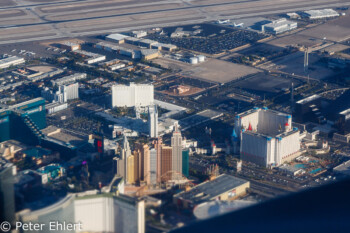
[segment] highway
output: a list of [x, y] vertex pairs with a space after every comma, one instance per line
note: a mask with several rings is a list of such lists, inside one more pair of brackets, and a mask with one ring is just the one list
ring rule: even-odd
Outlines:
[[[277, 14], [291, 11], [340, 6], [349, 6], [350, 2], [346, 0], [316, 0], [312, 1], [292, 0], [278, 1], [280, 0], [238, 0], [234, 1], [222, 0], [206, 0], [202, 1], [196, 0], [175, 0], [153, 1], [146, 0], [141, 2], [131, 0], [127, 1], [95, 0], [72, 0], [52, 2], [41, 1], [37, 3], [32, 3], [25, 0], [17, 0], [15, 6], [0, 6], [0, 44], [16, 43], [20, 42], [71, 37], [75, 37], [125, 31], [136, 29], [177, 25], [188, 23], [201, 23], [201, 22], [227, 18], [235, 19], [270, 14]], [[20, 11], [24, 15], [18, 16], [5, 15], [5, 12], [12, 10], [17, 12]]]

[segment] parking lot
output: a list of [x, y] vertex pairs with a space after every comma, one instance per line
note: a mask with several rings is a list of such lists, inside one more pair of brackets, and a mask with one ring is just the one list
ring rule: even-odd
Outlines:
[[184, 37], [170, 37], [171, 33], [177, 28], [173, 27], [169, 28], [164, 28], [165, 34], [160, 35], [156, 34], [149, 35], [148, 38], [151, 39], [156, 40], [160, 42], [174, 44], [181, 48], [195, 51], [208, 54], [219, 54], [232, 49], [248, 44], [252, 44], [258, 41], [267, 37], [266, 35], [259, 33], [251, 31], [231, 28], [223, 27], [219, 25], [207, 24], [201, 24], [197, 25], [190, 25], [180, 26], [184, 29], [182, 31], [191, 32], [198, 30], [201, 30], [201, 32], [197, 34]]

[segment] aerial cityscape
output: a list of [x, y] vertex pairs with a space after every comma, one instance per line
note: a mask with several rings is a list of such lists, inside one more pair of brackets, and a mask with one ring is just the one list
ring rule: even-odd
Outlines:
[[153, 0], [0, 0], [0, 232], [25, 233], [73, 232], [100, 233], [264, 232], [269, 233], [306, 232], [350, 232], [350, 1], [346, 0]]

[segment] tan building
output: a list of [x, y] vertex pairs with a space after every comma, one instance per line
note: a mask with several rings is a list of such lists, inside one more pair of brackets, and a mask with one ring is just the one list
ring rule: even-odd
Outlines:
[[165, 182], [172, 178], [171, 177], [170, 171], [172, 171], [172, 147], [163, 145], [161, 147], [161, 181], [164, 182]]
[[127, 183], [130, 184], [134, 184], [135, 182], [135, 168], [134, 155], [130, 155], [127, 159]]
[[141, 50], [141, 54], [143, 59], [145, 60], [149, 60], [154, 59], [160, 56], [160, 52], [158, 50], [152, 49], [147, 49], [145, 50]]
[[188, 208], [192, 209], [196, 206], [202, 203], [210, 201], [219, 200], [233, 200], [238, 198], [246, 194], [248, 188], [250, 188], [250, 182], [227, 174], [222, 174], [214, 179], [209, 181], [204, 182], [194, 187], [188, 191], [184, 191], [173, 196], [174, 205], [175, 204], [182, 208]]
[[141, 154], [139, 150], [135, 150], [133, 153], [134, 159], [134, 175], [135, 183], [139, 183], [141, 181], [140, 172], [141, 174], [140, 167], [139, 163], [140, 165], [140, 160]]
[[157, 183], [160, 183], [161, 181], [161, 151], [162, 143], [162, 139], [163, 138], [159, 137], [157, 139], [153, 141], [154, 148], [156, 149], [157, 153], [157, 164], [156, 173], [157, 179]]
[[60, 46], [62, 49], [66, 49], [72, 51], [78, 50], [81, 49], [81, 45], [80, 44], [67, 41], [62, 43], [61, 42]]
[[147, 184], [151, 181], [149, 180], [150, 178], [150, 157], [149, 146], [146, 144], [137, 144], [136, 147], [139, 152], [138, 166], [139, 172], [140, 181], [143, 181], [147, 183]]

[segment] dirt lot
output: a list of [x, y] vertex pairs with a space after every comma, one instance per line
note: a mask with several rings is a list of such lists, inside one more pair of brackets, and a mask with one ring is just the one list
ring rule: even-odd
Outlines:
[[329, 21], [314, 28], [306, 30], [300, 33], [300, 35], [303, 35], [320, 39], [327, 38], [325, 39], [337, 42], [343, 41], [350, 38], [350, 14], [349, 16], [350, 11], [348, 11], [346, 16], [342, 16], [336, 19], [332, 20]]
[[34, 66], [29, 68], [38, 72], [42, 72], [44, 73], [49, 72], [55, 69], [53, 68], [55, 67], [49, 66]]
[[257, 69], [243, 65], [236, 64], [216, 59], [208, 59], [204, 62], [199, 64], [193, 65], [187, 63], [165, 58], [159, 58], [154, 60], [154, 62], [163, 66], [166, 68], [169, 68], [177, 70], [181, 70], [180, 74], [189, 77], [207, 81], [214, 83], [226, 83], [248, 75], [260, 72]]
[[5, 11], [0, 11], [0, 18], [4, 18], [13, 17], [23, 16], [27, 14], [24, 11], [20, 10], [7, 10]]
[[12, 0], [1, 0], [0, 3], [0, 7], [3, 7], [12, 6], [16, 5], [14, 1]]
[[220, 60], [214, 59], [210, 59], [203, 63], [196, 65], [192, 65], [194, 66], [189, 65], [188, 69], [183, 72], [184, 74], [193, 76], [193, 77], [219, 83], [224, 83], [229, 82], [242, 77], [259, 72], [257, 69], [250, 67]]

